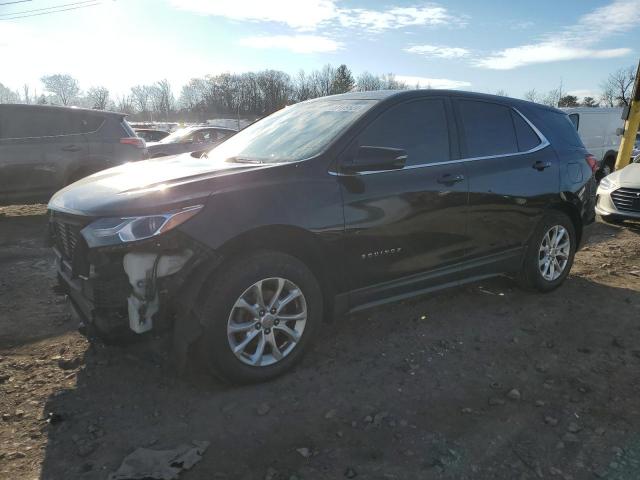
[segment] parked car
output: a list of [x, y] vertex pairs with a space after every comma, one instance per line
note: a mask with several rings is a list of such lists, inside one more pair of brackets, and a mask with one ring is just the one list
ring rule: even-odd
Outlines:
[[511, 98], [444, 90], [416, 90], [349, 93], [307, 101], [283, 109], [244, 129], [200, 159], [185, 155], [130, 164], [96, 174], [58, 192], [49, 203], [52, 235], [58, 260], [58, 275], [76, 313], [103, 335], [125, 328], [140, 333], [173, 325], [177, 352], [195, 344], [213, 372], [235, 382], [262, 381], [292, 368], [324, 325], [322, 320], [437, 290], [506, 273], [514, 275], [523, 287], [547, 293], [563, 284], [588, 224], [594, 221], [596, 160], [587, 151], [567, 115], [560, 110]]
[[597, 195], [596, 211], [604, 221], [611, 223], [621, 223], [625, 220], [640, 220], [640, 163], [631, 163], [625, 167], [603, 178], [598, 186]]
[[157, 142], [165, 138], [170, 134], [169, 132], [157, 129], [138, 128], [134, 128], [134, 130], [137, 135], [145, 140], [145, 142]]
[[89, 174], [127, 162], [145, 159], [147, 152], [144, 140], [137, 137], [126, 121], [124, 114], [110, 112], [53, 106], [0, 104], [0, 204], [9, 204], [33, 202], [47, 202], [53, 193], [65, 186]]
[[577, 107], [564, 109], [576, 127], [585, 146], [596, 158], [598, 162], [598, 171], [595, 177], [599, 180], [614, 171], [620, 140], [617, 130], [625, 125], [622, 119], [622, 108], [607, 108]]
[[158, 142], [154, 143], [148, 143], [149, 154], [151, 158], [178, 154], [183, 153], [192, 153], [193, 156], [198, 156], [214, 147], [237, 132], [231, 129], [218, 127], [186, 127], [175, 131]]

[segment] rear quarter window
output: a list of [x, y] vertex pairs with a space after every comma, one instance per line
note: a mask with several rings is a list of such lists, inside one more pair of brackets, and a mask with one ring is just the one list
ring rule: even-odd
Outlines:
[[540, 109], [537, 114], [543, 119], [544, 127], [547, 130], [555, 145], [562, 144], [573, 147], [584, 148], [583, 143], [579, 136], [576, 128], [567, 114], [548, 110], [544, 110]]

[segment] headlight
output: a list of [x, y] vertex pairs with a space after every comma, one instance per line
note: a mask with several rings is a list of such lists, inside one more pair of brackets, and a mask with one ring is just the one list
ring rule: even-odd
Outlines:
[[617, 184], [607, 176], [601, 180], [598, 187], [604, 190], [609, 190], [613, 189], [617, 187]]
[[166, 213], [154, 215], [131, 217], [105, 218], [99, 219], [91, 223], [81, 231], [90, 248], [104, 246], [115, 245], [121, 243], [147, 239], [161, 234], [171, 230], [194, 216], [203, 208], [202, 204]]

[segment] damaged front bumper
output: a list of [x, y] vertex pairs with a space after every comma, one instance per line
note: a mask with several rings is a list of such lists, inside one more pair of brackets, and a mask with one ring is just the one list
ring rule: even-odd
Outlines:
[[82, 219], [53, 214], [50, 225], [50, 237], [57, 259], [57, 271], [59, 286], [68, 296], [72, 311], [78, 319], [104, 336], [116, 336], [131, 331], [140, 334], [152, 330], [163, 330], [171, 325], [185, 295], [182, 294], [189, 276], [199, 265], [216, 258], [216, 254], [177, 230], [157, 238], [117, 246], [89, 249], [81, 233]]

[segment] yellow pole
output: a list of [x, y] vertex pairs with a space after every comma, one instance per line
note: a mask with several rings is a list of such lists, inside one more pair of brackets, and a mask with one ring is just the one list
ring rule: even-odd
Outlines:
[[615, 165], [615, 170], [618, 170], [628, 165], [631, 160], [631, 153], [636, 139], [636, 135], [640, 126], [640, 61], [636, 72], [635, 83], [632, 95], [627, 118], [625, 122], [623, 134], [621, 140], [617, 158]]

